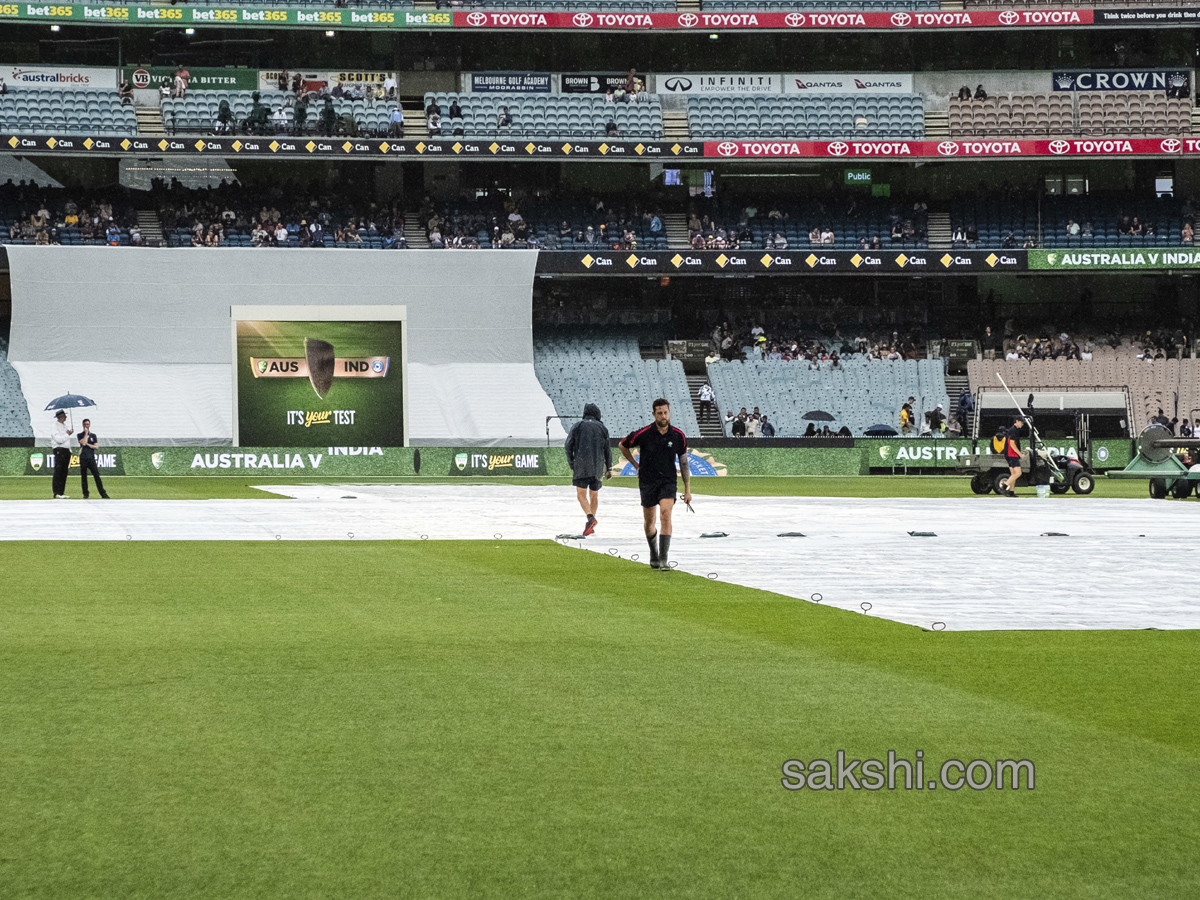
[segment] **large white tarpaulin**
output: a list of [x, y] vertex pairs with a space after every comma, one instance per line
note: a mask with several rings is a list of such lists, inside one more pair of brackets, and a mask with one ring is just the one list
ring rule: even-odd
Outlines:
[[[107, 394], [110, 408], [128, 411], [105, 425], [112, 443], [229, 442], [232, 434], [230, 307], [237, 305], [405, 305], [408, 311], [409, 397], [413, 443], [532, 443], [545, 440], [545, 417], [555, 412], [533, 373], [532, 290], [536, 251], [384, 251], [106, 248], [16, 246], [8, 248], [14, 306], [9, 356], [21, 374], [36, 436], [48, 436], [49, 420], [44, 405], [65, 392]], [[160, 418], [153, 432], [146, 431], [144, 409], [163, 409], [169, 400], [183, 418]], [[550, 437], [564, 437], [556, 422]], [[223, 402], [210, 399], [224, 390]]]

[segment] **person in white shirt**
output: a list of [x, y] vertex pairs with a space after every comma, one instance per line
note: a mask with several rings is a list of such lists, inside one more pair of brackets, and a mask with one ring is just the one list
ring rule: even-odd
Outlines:
[[706, 382], [700, 388], [698, 392], [698, 398], [700, 402], [700, 422], [705, 422], [710, 414], [716, 417], [716, 411], [714, 403], [714, 392], [710, 384]]
[[53, 495], [55, 499], [67, 499], [65, 492], [66, 481], [70, 464], [71, 455], [70, 446], [73, 429], [68, 429], [66, 425], [67, 415], [65, 411], [60, 409], [55, 414], [56, 420], [51, 430], [51, 446], [53, 450], [54, 468], [52, 479]]

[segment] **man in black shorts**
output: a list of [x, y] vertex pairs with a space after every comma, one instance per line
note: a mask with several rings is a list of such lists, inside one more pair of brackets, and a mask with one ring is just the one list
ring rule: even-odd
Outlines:
[[1007, 480], [1007, 490], [1005, 495], [1009, 497], [1016, 497], [1015, 489], [1017, 481], [1022, 475], [1021, 449], [1019, 442], [1020, 435], [1025, 423], [1021, 417], [1016, 417], [1006, 436], [1004, 454], [1011, 474]]
[[586, 403], [581, 421], [573, 427], [567, 437], [564, 447], [568, 462], [573, 474], [572, 482], [577, 491], [577, 499], [586, 516], [583, 536], [590, 536], [598, 523], [596, 516], [601, 478], [610, 478], [612, 465], [611, 447], [608, 430], [601, 421], [601, 411], [595, 403]]
[[[623, 455], [638, 472], [645, 531], [651, 554], [650, 562], [651, 568], [669, 570], [668, 559], [672, 529], [672, 513], [676, 498], [676, 460], [684, 483], [684, 503], [690, 504], [690, 473], [686, 462], [687, 444], [684, 433], [670, 424], [670, 407], [667, 400], [659, 398], [653, 404], [654, 423], [631, 433], [619, 443]], [[636, 461], [631, 452], [635, 447], [640, 448], [640, 458]], [[656, 516], [661, 518], [661, 525], [656, 530]]]

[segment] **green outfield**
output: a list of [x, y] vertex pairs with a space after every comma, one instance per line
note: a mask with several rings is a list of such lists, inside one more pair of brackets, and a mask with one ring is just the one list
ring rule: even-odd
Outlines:
[[[971, 498], [980, 502], [1000, 500], [995, 496], [977, 497], [971, 493], [968, 478], [955, 476], [743, 476], [692, 478], [693, 493], [732, 496], [786, 496]], [[127, 499], [240, 499], [278, 497], [255, 489], [256, 485], [314, 483], [415, 484], [469, 484], [570, 485], [569, 477], [391, 477], [313, 478], [278, 476], [267, 473], [248, 476], [181, 476], [175, 477], [105, 476], [105, 483], [112, 496]], [[0, 477], [0, 500], [49, 499], [50, 478], [43, 476]], [[1098, 478], [1093, 497], [1145, 499], [1148, 495], [1146, 481]], [[615, 477], [606, 483], [612, 486], [636, 488], [636, 478]], [[77, 477], [67, 482], [68, 495], [80, 497]], [[1070, 494], [1051, 500], [1087, 501], [1087, 497]], [[1029, 487], [1018, 492], [1032, 498], [1035, 492]]]
[[[933, 632], [541, 542], [381, 543], [14, 543], [4, 545], [5, 583], [0, 602], [0, 894], [7, 898], [673, 898], [1126, 898], [1178, 900], [1200, 894], [1200, 703], [1200, 635], [1196, 632]], [[784, 760], [833, 759], [839, 749], [857, 758], [924, 755], [930, 769], [947, 759], [1030, 759], [1037, 767], [1033, 791], [786, 791], [779, 781]], [[237, 495], [246, 485], [203, 480], [204, 489]], [[902, 559], [894, 571], [871, 574], [882, 585], [905, 574]], [[154, 479], [155, 490], [182, 489], [170, 479]]]

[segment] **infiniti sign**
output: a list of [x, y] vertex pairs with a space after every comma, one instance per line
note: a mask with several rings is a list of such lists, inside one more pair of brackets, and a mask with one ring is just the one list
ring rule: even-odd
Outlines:
[[692, 90], [693, 84], [691, 79], [679, 77], [665, 79], [664, 86], [668, 92], [686, 92]]

